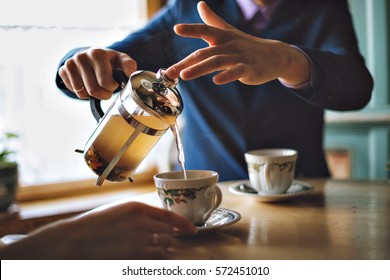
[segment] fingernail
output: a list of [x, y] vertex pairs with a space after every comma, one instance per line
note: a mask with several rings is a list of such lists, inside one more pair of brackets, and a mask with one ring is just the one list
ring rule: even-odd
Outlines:
[[175, 252], [174, 251], [174, 248], [172, 247], [168, 247], [167, 249], [166, 247], [166, 252], [171, 253]]

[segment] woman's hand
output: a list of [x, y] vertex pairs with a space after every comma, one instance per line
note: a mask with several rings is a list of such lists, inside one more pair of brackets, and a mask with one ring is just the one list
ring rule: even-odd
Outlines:
[[51, 224], [40, 229], [30, 234], [25, 238], [0, 249], [0, 259], [124, 259], [159, 259], [168, 258], [170, 253], [173, 249], [174, 234], [178, 231], [189, 233], [196, 231], [196, 227], [186, 219], [166, 210], [153, 207], [138, 202], [128, 202], [117, 204], [113, 204], [95, 209], [77, 217]]
[[76, 53], [73, 57], [69, 58], [59, 70], [59, 75], [68, 89], [76, 94], [80, 99], [87, 99], [91, 96], [100, 99], [109, 99], [118, 86], [118, 84], [113, 78], [113, 70], [122, 70], [128, 78], [137, 68], [137, 63], [129, 56], [127, 54], [108, 49], [90, 48]]
[[198, 11], [205, 24], [177, 24], [174, 29], [177, 34], [184, 37], [200, 38], [207, 42], [210, 46], [196, 51], [177, 63], [168, 68], [166, 72], [167, 76], [172, 78], [176, 78], [180, 76], [183, 80], [190, 80], [217, 71], [221, 71], [213, 77], [213, 81], [217, 84], [225, 84], [237, 80], [249, 85], [256, 85], [265, 83], [278, 78], [286, 84], [295, 85], [299, 84], [308, 80], [310, 73], [310, 64], [306, 57], [299, 51], [295, 48], [280, 41], [268, 40], [252, 36], [244, 33], [225, 22], [208, 7], [204, 1], [198, 3]]

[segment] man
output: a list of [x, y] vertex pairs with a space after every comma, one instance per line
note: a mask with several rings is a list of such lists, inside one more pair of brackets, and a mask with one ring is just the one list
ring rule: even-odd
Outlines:
[[324, 109], [343, 110], [355, 110], [364, 107], [370, 99], [373, 83], [357, 47], [356, 39], [346, 1], [296, 0], [292, 1], [272, 0], [267, 1], [245, 0], [206, 1], [198, 3], [194, 0], [176, 0], [170, 2], [146, 27], [105, 49], [76, 49], [69, 53], [62, 62], [56, 82], [68, 95], [85, 99], [94, 96], [101, 99], [109, 98], [118, 85], [112, 77], [112, 69], [120, 69], [128, 76], [137, 69], [156, 71], [160, 68], [168, 68], [166, 73], [171, 78], [181, 77], [179, 88], [184, 100], [185, 127], [182, 133], [187, 169], [211, 169], [219, 172], [221, 180], [248, 178], [244, 156], [245, 151], [263, 148], [292, 148], [299, 152], [296, 171], [298, 177], [320, 177], [329, 176], [322, 147]]

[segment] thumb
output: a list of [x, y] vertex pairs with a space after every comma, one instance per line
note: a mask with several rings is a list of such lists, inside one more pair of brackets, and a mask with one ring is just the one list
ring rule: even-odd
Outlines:
[[130, 76], [133, 72], [137, 70], [137, 64], [135, 60], [125, 53], [123, 53], [117, 52], [117, 55], [115, 56], [114, 63], [113, 67], [119, 70], [122, 70], [127, 77], [131, 77]]
[[200, 1], [197, 5], [197, 9], [200, 16], [204, 23], [208, 24], [207, 25], [222, 29], [230, 29], [235, 28], [229, 24], [211, 10], [207, 4], [203, 1]]

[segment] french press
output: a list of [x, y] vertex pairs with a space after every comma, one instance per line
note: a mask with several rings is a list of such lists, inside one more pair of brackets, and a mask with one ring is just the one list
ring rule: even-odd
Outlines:
[[85, 161], [91, 170], [98, 175], [96, 185], [101, 186], [105, 180], [120, 182], [128, 179], [132, 182], [132, 176], [137, 168], [165, 132], [176, 123], [177, 118], [183, 110], [183, 102], [180, 94], [176, 87], [178, 81], [166, 78], [164, 69], [160, 69], [157, 73], [141, 70], [133, 73], [125, 84], [122, 76], [122, 89], [108, 109], [105, 114], [101, 108], [99, 99], [90, 98], [91, 110], [98, 124], [95, 130], [87, 142], [84, 151], [76, 150], [83, 153]]

